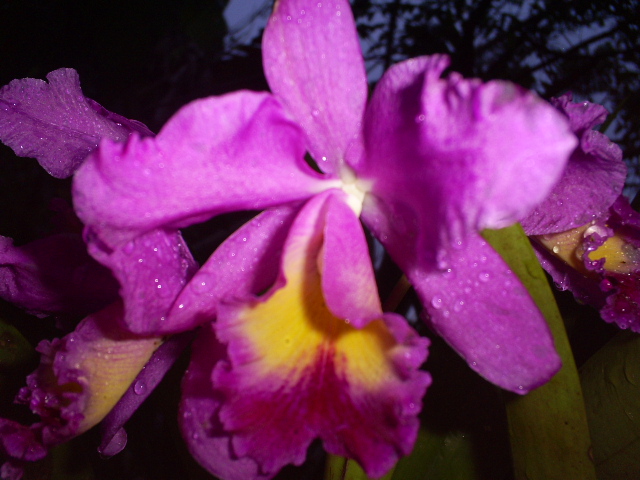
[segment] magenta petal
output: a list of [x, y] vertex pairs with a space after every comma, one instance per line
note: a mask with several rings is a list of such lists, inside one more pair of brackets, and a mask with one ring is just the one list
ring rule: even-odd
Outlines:
[[[393, 314], [385, 314], [383, 323], [392, 336], [386, 340], [396, 344], [387, 351], [392, 367], [388, 373], [379, 377], [378, 364], [357, 365], [368, 340], [375, 344], [377, 339], [363, 334], [362, 344], [355, 340], [352, 351], [344, 352], [338, 345], [335, 352], [331, 347], [310, 350], [306, 339], [301, 338], [300, 351], [275, 353], [269, 356], [281, 357], [286, 366], [280, 371], [263, 371], [271, 360], [260, 356], [247, 338], [239, 335], [243, 328], [232, 310], [224, 310], [216, 326], [218, 336], [229, 343], [229, 362], [220, 362], [213, 371], [214, 385], [221, 390], [226, 400], [222, 404], [218, 415], [225, 431], [233, 432], [232, 449], [237, 456], [253, 458], [265, 473], [273, 475], [286, 464], [300, 465], [304, 461], [307, 449], [314, 438], [321, 437], [328, 452], [355, 458], [370, 476], [379, 477], [386, 473], [401, 456], [410, 453], [416, 438], [421, 400], [431, 378], [417, 369], [426, 357], [427, 340], [419, 337], [402, 318]], [[345, 335], [360, 335], [359, 330]], [[362, 376], [351, 371], [361, 369]]]
[[0, 418], [0, 452], [5, 456], [20, 460], [29, 461], [36, 461], [45, 457], [47, 453], [47, 449], [42, 444], [38, 437], [39, 429], [34, 429], [17, 423], [11, 420]]
[[59, 69], [47, 74], [48, 83], [44, 81], [30, 78], [13, 81], [0, 90], [0, 140], [13, 149], [17, 156], [37, 158], [40, 164], [54, 177], [63, 178], [71, 176], [88, 154], [95, 149], [102, 138], [108, 138], [117, 141], [125, 141], [131, 132], [135, 131], [143, 135], [151, 135], [150, 131], [139, 122], [131, 121], [108, 111], [95, 102], [83, 96], [77, 72], [72, 69]]
[[333, 315], [351, 322], [357, 328], [364, 326], [368, 321], [379, 317], [381, 309], [372, 263], [363, 229], [358, 218], [351, 208], [343, 200], [342, 195], [334, 194], [328, 198], [325, 221], [324, 237], [322, 285], [325, 301]]
[[[361, 319], [377, 309], [377, 318], [357, 321], [336, 317], [327, 303], [321, 277], [328, 272], [336, 273], [335, 268], [325, 269], [325, 260], [341, 251], [337, 242], [353, 232], [352, 216], [345, 214], [341, 191], [331, 190], [312, 198], [298, 214], [289, 232], [282, 257], [281, 280], [262, 296], [244, 302], [220, 304], [215, 328], [218, 339], [227, 346], [228, 358], [217, 363], [212, 376], [214, 388], [223, 394], [223, 402], [216, 416], [232, 438], [231, 446], [235, 456], [252, 458], [265, 474], [273, 475], [286, 464], [301, 464], [305, 459], [307, 448], [316, 437], [322, 439], [328, 452], [355, 458], [370, 476], [381, 476], [403, 455], [410, 451], [416, 438], [422, 396], [430, 381], [429, 375], [417, 370], [426, 357], [428, 341], [419, 337], [400, 316], [381, 313], [378, 298], [359, 312], [351, 306], [356, 319]], [[360, 307], [363, 300], [355, 298], [364, 289], [342, 284], [347, 290], [342, 293]], [[330, 220], [337, 220], [330, 246], [326, 244]], [[346, 306], [335, 301], [340, 309], [349, 310]], [[330, 285], [331, 294], [336, 294], [335, 285]], [[356, 287], [367, 282], [358, 281]]]
[[193, 326], [172, 323], [168, 318], [168, 312], [176, 297], [197, 269], [197, 265], [193, 259], [180, 233], [176, 231], [154, 230], [137, 237], [115, 250], [110, 249], [100, 242], [89, 228], [86, 232], [90, 253], [104, 265], [110, 268], [121, 285], [120, 293], [125, 305], [124, 323], [130, 331], [138, 334], [157, 335], [173, 333]]
[[60, 234], [41, 239], [16, 248], [10, 238], [0, 237], [0, 296], [35, 315], [68, 314], [84, 316], [103, 307], [117, 298], [117, 283], [109, 271], [90, 258], [81, 236], [72, 234]]
[[310, 2], [302, 0], [280, 0], [276, 5], [263, 36], [263, 58], [265, 73], [272, 91], [281, 99], [306, 132], [309, 151], [324, 172], [334, 172], [343, 161], [348, 146], [359, 132], [367, 96], [367, 85], [363, 59], [354, 20], [349, 3], [344, 0]]
[[230, 211], [259, 209], [305, 198], [326, 188], [322, 178], [305, 163], [303, 137], [298, 127], [286, 115], [278, 102], [267, 93], [239, 92], [223, 96], [194, 101], [183, 108], [169, 120], [155, 139], [132, 137], [126, 145], [105, 140], [74, 177], [74, 204], [79, 217], [111, 246], [129, 239], [138, 231], [150, 230], [156, 227], [180, 227], [205, 220], [217, 214]]
[[271, 209], [261, 213], [230, 236], [212, 255], [185, 287], [176, 300], [169, 315], [169, 322], [173, 325], [195, 326], [212, 320], [216, 317], [218, 305], [222, 301], [245, 299], [263, 292], [275, 282], [278, 275], [282, 248], [289, 228], [299, 208], [296, 204]]
[[604, 135], [592, 129], [606, 119], [607, 113], [603, 106], [587, 102], [571, 103], [571, 94], [567, 95], [555, 100], [554, 104], [568, 117], [572, 129], [579, 137], [580, 143], [574, 151], [560, 180], [545, 201], [538, 206], [521, 222], [528, 235], [540, 235], [565, 231], [585, 224], [605, 214], [610, 207], [621, 193], [626, 179], [627, 169], [622, 159], [622, 150]]
[[[563, 114], [530, 92], [508, 82], [496, 81], [483, 83], [476, 79], [466, 80], [454, 73], [444, 80], [439, 77], [448, 64], [447, 57], [431, 56], [407, 61], [392, 67], [378, 83], [366, 114], [364, 130], [366, 157], [357, 167], [359, 179], [371, 181], [371, 193], [387, 213], [406, 222], [407, 235], [420, 235], [415, 247], [420, 251], [438, 252], [463, 239], [466, 233], [486, 228], [500, 228], [516, 222], [546, 197], [559, 178], [576, 141]], [[380, 239], [404, 234], [377, 230]]]
[[225, 358], [225, 348], [217, 341], [211, 324], [203, 326], [193, 346], [191, 362], [182, 382], [182, 397], [179, 408], [179, 422], [182, 433], [191, 454], [207, 470], [223, 480], [253, 480], [270, 478], [270, 475], [260, 474], [257, 463], [249, 457], [238, 458], [232, 450], [230, 432], [225, 432], [217, 417], [222, 399], [221, 394], [213, 389], [211, 374], [216, 363]]
[[500, 257], [478, 234], [467, 238], [449, 257], [451, 261], [445, 270], [432, 269], [423, 265], [401, 265], [423, 302], [429, 317], [428, 322], [467, 362], [472, 368], [488, 380], [505, 389], [522, 394], [548, 381], [560, 367], [560, 359], [555, 350], [552, 337], [545, 320], [525, 288]]

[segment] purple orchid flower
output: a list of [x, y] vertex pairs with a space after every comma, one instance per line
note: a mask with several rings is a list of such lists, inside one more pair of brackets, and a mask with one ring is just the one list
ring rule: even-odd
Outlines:
[[640, 214], [634, 211], [622, 194], [627, 170], [622, 158], [622, 150], [603, 134], [592, 129], [606, 120], [607, 112], [604, 107], [589, 102], [573, 103], [571, 93], [553, 100], [554, 105], [567, 117], [580, 142], [572, 154], [564, 174], [547, 199], [522, 221], [525, 231], [536, 240], [535, 245], [542, 265], [550, 274], [560, 289], [570, 289], [578, 300], [598, 308], [604, 320], [640, 333]]
[[118, 141], [125, 141], [133, 131], [143, 136], [152, 136], [152, 132], [143, 124], [134, 120], [130, 120], [107, 110], [99, 104], [83, 95], [76, 70], [62, 68], [47, 74], [48, 82], [31, 78], [14, 80], [0, 90], [0, 140], [13, 149], [17, 156], [36, 158], [44, 169], [56, 178], [65, 178], [71, 176], [90, 152], [96, 148], [101, 138], [108, 138]]
[[[361, 221], [369, 227], [409, 278], [425, 306], [426, 320], [486, 379], [521, 394], [547, 381], [560, 366], [548, 328], [530, 296], [498, 254], [478, 235], [481, 229], [506, 227], [527, 215], [546, 196], [560, 176], [576, 141], [564, 116], [534, 95], [510, 83], [467, 80], [455, 73], [441, 79], [449, 60], [443, 56], [424, 57], [397, 64], [383, 76], [367, 105], [367, 82], [355, 26], [348, 2], [278, 1], [263, 36], [264, 70], [273, 94], [246, 91], [195, 101], [179, 111], [154, 139], [131, 136], [125, 144], [103, 139], [74, 177], [74, 204], [87, 229], [90, 251], [122, 280], [137, 273], [139, 280], [124, 301], [139, 310], [154, 298], [150, 293], [160, 282], [151, 270], [142, 270], [131, 251], [148, 231], [172, 231], [232, 210], [265, 210], [225, 241], [177, 296], [168, 312], [150, 308], [145, 316], [125, 315], [127, 329], [145, 335], [169, 334], [201, 327], [183, 383], [179, 422], [192, 455], [208, 470], [226, 480], [272, 477], [284, 464], [300, 464], [312, 439], [321, 438], [328, 452], [356, 458], [369, 475], [381, 476], [411, 448], [416, 437], [421, 399], [431, 379], [418, 369], [426, 357], [427, 344], [398, 315], [382, 312]], [[320, 173], [306, 164], [305, 151], [311, 154]]]
[[[0, 468], [1, 478], [18, 479], [22, 476], [21, 462], [42, 459], [51, 446], [64, 442], [96, 425], [105, 417], [133, 385], [134, 380], [150, 361], [164, 351], [164, 357], [176, 358], [177, 352], [167, 352], [161, 335], [139, 336], [125, 329], [123, 302], [118, 299], [118, 283], [109, 271], [90, 257], [81, 235], [72, 231], [60, 233], [16, 247], [10, 238], [0, 237], [0, 296], [38, 316], [86, 316], [72, 331], [59, 339], [44, 340], [35, 348], [41, 355], [40, 367], [27, 378], [27, 386], [19, 391], [16, 401], [26, 405], [42, 419], [28, 427], [6, 418], [0, 418], [0, 455], [9, 458]], [[48, 74], [49, 83], [33, 79], [16, 80], [0, 90], [0, 139], [21, 156], [35, 156], [52, 175], [62, 177], [71, 175], [102, 137], [121, 142], [134, 132], [140, 135], [152, 135], [146, 126], [111, 113], [92, 100], [83, 96], [77, 74], [73, 69], [60, 69]], [[180, 289], [194, 272], [195, 265], [178, 232], [151, 231], [139, 238], [128, 252], [151, 268], [168, 292], [172, 287]], [[113, 432], [105, 431], [104, 454], [112, 454], [123, 447], [121, 431], [115, 442]], [[126, 298], [139, 278], [129, 274], [120, 284], [121, 296]], [[159, 310], [170, 307], [170, 301], [159, 297], [151, 307]], [[116, 255], [109, 260], [117, 263], [121, 257]], [[129, 311], [135, 302], [128, 301]]]

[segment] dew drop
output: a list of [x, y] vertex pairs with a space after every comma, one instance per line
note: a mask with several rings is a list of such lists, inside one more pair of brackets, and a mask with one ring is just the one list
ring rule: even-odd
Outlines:
[[432, 306], [436, 309], [438, 309], [442, 308], [442, 298], [435, 296], [437, 297], [433, 297], [433, 298], [431, 301]]
[[147, 388], [145, 383], [141, 381], [136, 381], [134, 385], [134, 393], [137, 395], [142, 395], [146, 392], [146, 388]]
[[486, 272], [484, 272], [479, 275], [479, 280], [483, 282], [487, 282], [489, 280], [490, 274]]

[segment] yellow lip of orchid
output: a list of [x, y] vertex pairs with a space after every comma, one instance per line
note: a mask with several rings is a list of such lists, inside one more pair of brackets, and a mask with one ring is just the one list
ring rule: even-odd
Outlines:
[[[555, 234], [535, 236], [535, 239], [547, 249], [574, 269], [588, 276], [594, 273], [585, 267], [585, 251], [584, 240], [594, 233], [603, 234], [602, 228], [590, 223], [567, 231]], [[640, 250], [626, 241], [619, 233], [615, 232], [612, 236], [606, 239], [603, 244], [594, 250], [587, 253], [588, 260], [593, 261], [604, 259], [603, 267], [606, 271], [624, 274], [628, 274], [638, 269], [640, 262]]]
[[624, 274], [629, 274], [638, 269], [640, 262], [640, 250], [626, 242], [621, 236], [617, 235], [608, 238], [600, 247], [588, 254], [590, 260], [595, 261], [605, 258], [603, 268], [608, 271]]
[[[274, 473], [287, 463], [296, 463], [305, 456], [308, 445], [316, 438], [321, 438], [328, 452], [355, 458], [371, 476], [382, 476], [402, 454], [409, 452], [416, 436], [421, 398], [431, 379], [418, 368], [426, 356], [428, 341], [419, 337], [400, 316], [382, 312], [363, 231], [342, 190], [334, 189], [311, 199], [297, 216], [284, 245], [281, 269], [282, 280], [263, 296], [221, 307], [215, 326], [217, 339], [226, 345], [228, 360], [219, 364], [212, 373], [213, 387], [225, 398], [218, 414], [223, 430], [231, 434], [235, 456], [252, 458], [267, 473]], [[349, 259], [350, 270], [332, 268], [354, 252]]]

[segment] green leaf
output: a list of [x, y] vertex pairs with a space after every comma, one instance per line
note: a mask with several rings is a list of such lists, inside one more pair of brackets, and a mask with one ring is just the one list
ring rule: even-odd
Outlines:
[[556, 348], [562, 359], [563, 367], [548, 383], [524, 396], [508, 395], [506, 404], [515, 474], [515, 479], [540, 480], [565, 480], [569, 479], [596, 480], [594, 465], [589, 456], [590, 439], [580, 381], [564, 326], [549, 284], [527, 238], [519, 224], [501, 230], [483, 232], [483, 236], [503, 257], [527, 288], [547, 320], [555, 341]]
[[0, 319], [0, 371], [4, 371], [21, 366], [29, 362], [33, 355], [33, 349], [29, 343], [17, 329], [8, 323]]
[[592, 433], [593, 456], [599, 480], [634, 480], [640, 478], [640, 335], [626, 331], [620, 333], [589, 359], [581, 369], [581, 377], [590, 429]]
[[[342, 457], [328, 454], [325, 469], [324, 480], [370, 480], [370, 478], [362, 469], [356, 461]], [[380, 480], [391, 480], [393, 473], [393, 468], [392, 471], [388, 472], [385, 476], [381, 477]]]
[[393, 480], [422, 480], [441, 479], [472, 480], [500, 480], [508, 478], [512, 471], [503, 401], [499, 389], [482, 378], [468, 366], [466, 362], [441, 339], [437, 337], [432, 339], [426, 368], [433, 377], [433, 383], [427, 392], [421, 417], [421, 426], [415, 446], [411, 454], [397, 462]]

